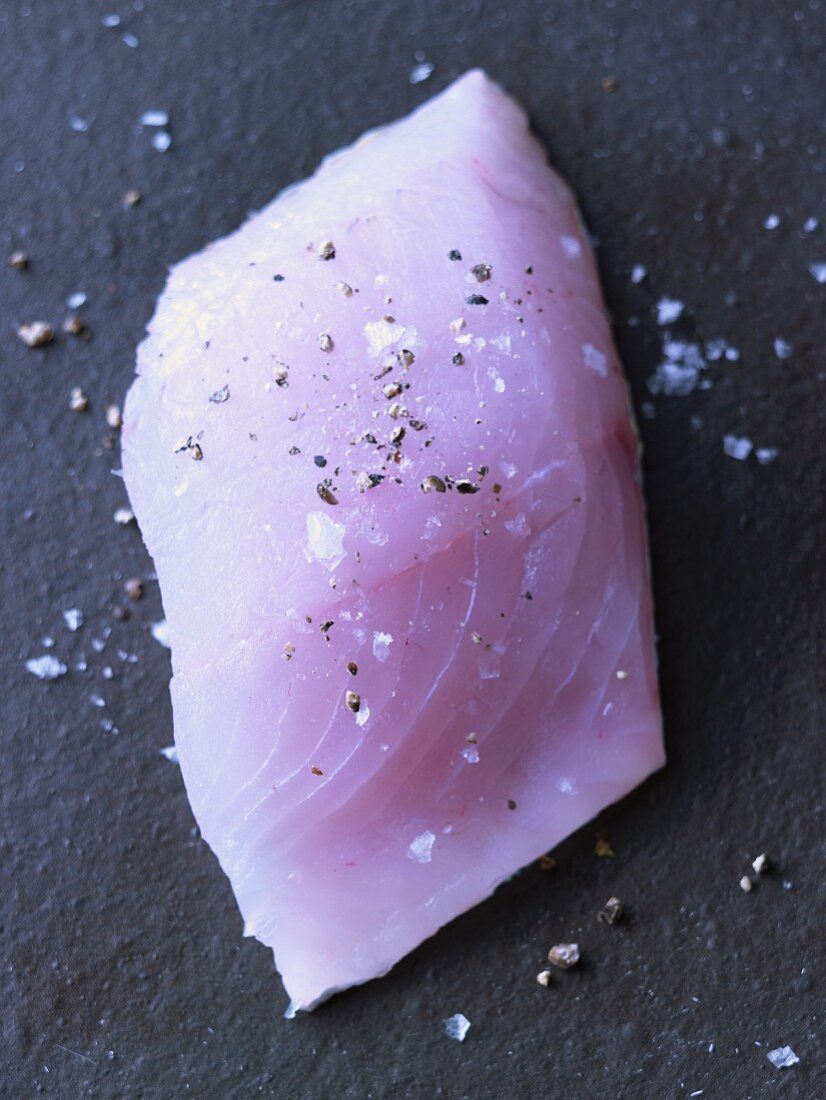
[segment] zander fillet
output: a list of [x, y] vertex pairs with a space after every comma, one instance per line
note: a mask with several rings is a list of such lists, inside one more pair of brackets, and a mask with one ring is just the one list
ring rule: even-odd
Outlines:
[[646, 544], [635, 435], [592, 255], [569, 190], [550, 169], [518, 106], [482, 73], [474, 70], [408, 117], [328, 159], [313, 178], [287, 191], [237, 231], [174, 268], [142, 346], [124, 415], [123, 464], [129, 495], [159, 575], [172, 646], [175, 741], [188, 794], [201, 831], [229, 876], [249, 933], [270, 946], [295, 1008], [309, 1009], [342, 988], [373, 978], [663, 764]]

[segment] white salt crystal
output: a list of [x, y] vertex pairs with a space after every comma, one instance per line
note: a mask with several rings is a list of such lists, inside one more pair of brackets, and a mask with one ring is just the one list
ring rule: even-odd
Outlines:
[[344, 557], [343, 540], [345, 533], [345, 527], [331, 519], [325, 512], [308, 512], [306, 521], [307, 533], [307, 560], [317, 560], [332, 572]]
[[768, 465], [776, 458], [779, 453], [779, 449], [768, 447], [757, 448], [755, 452], [755, 456], [760, 464], [764, 465]]
[[160, 755], [170, 762], [175, 764], [179, 763], [177, 751], [175, 745], [171, 745], [160, 750]]
[[470, 764], [475, 764], [479, 762], [480, 758], [478, 750], [472, 747], [464, 748], [461, 753], [462, 757]]
[[409, 858], [422, 863], [427, 863], [431, 862], [432, 856], [432, 850], [436, 837], [431, 831], [428, 830], [417, 836], [410, 844], [406, 853]]
[[641, 264], [637, 264], [632, 267], [630, 279], [633, 284], [640, 284], [647, 277], [647, 270], [645, 266]]
[[153, 148], [159, 152], [164, 152], [168, 150], [173, 142], [171, 136], [166, 130], [159, 130], [152, 134], [152, 142]]
[[90, 701], [92, 705], [98, 708], [104, 708], [106, 705], [105, 699], [98, 694], [92, 693], [89, 697]]
[[749, 456], [752, 450], [753, 445], [750, 439], [729, 434], [724, 436], [723, 443], [724, 452], [728, 456], [740, 461], [745, 461]]
[[469, 1019], [461, 1013], [456, 1014], [443, 1020], [444, 1029], [447, 1036], [460, 1042], [464, 1040], [471, 1026]]
[[84, 133], [88, 131], [89, 127], [88, 121], [78, 116], [73, 116], [70, 118], [69, 125], [73, 131], [79, 133]]
[[134, 513], [130, 509], [123, 507], [116, 509], [113, 515], [114, 521], [120, 525], [130, 525], [135, 519]]
[[790, 358], [793, 353], [793, 347], [791, 343], [780, 337], [776, 337], [773, 343], [774, 351], [777, 358], [783, 360]]
[[72, 608], [63, 612], [63, 618], [68, 629], [73, 632], [79, 629], [83, 622], [83, 615], [82, 611], [76, 608]]
[[68, 670], [66, 665], [53, 655], [44, 655], [40, 657], [26, 660], [25, 665], [28, 671], [40, 679], [45, 680], [53, 680], [65, 674]]
[[561, 236], [560, 241], [565, 255], [570, 258], [578, 257], [581, 253], [581, 245], [578, 239], [572, 236]]
[[767, 1052], [767, 1058], [775, 1068], [788, 1068], [798, 1064], [800, 1060], [791, 1047], [787, 1045]]
[[776, 228], [780, 225], [780, 218], [778, 215], [771, 213], [766, 219], [763, 226], [768, 230], [772, 230]]
[[80, 309], [87, 301], [87, 296], [85, 292], [81, 291], [76, 291], [68, 296], [66, 303], [69, 309]]
[[171, 648], [168, 625], [167, 620], [163, 619], [151, 624], [151, 632], [154, 639], [160, 644], [166, 648]]
[[707, 370], [707, 364], [699, 345], [683, 341], [666, 340], [663, 347], [664, 359], [658, 366], [654, 374], [647, 381], [648, 390], [653, 394], [662, 394], [666, 396], [685, 396], [693, 392], [700, 383], [700, 372]]
[[818, 217], [810, 216], [803, 225], [804, 232], [809, 233], [814, 232], [818, 228], [819, 222]]
[[662, 325], [669, 324], [677, 320], [683, 313], [685, 307], [682, 301], [664, 296], [656, 305], [657, 315], [657, 324]]
[[409, 77], [410, 83], [415, 85], [427, 80], [432, 74], [434, 70], [434, 64], [424, 61], [415, 66], [411, 71]]
[[121, 23], [121, 17], [117, 14], [109, 14], [103, 16], [101, 21], [103, 26], [109, 28], [113, 28], [119, 26]]
[[137, 48], [139, 45], [139, 41], [135, 35], [129, 32], [125, 32], [121, 37], [124, 44], [133, 49]]
[[605, 354], [587, 342], [582, 348], [584, 364], [602, 377], [607, 377], [607, 358]]
[[369, 706], [362, 700], [359, 710], [355, 717], [356, 724], [360, 727], [364, 727], [369, 720], [371, 712]]
[[809, 265], [809, 271], [813, 278], [820, 284], [826, 284], [826, 263], [813, 263]]
[[169, 121], [169, 117], [166, 111], [158, 109], [151, 109], [144, 112], [139, 119], [140, 124], [149, 127], [163, 127], [167, 125]]
[[390, 655], [389, 645], [393, 642], [393, 637], [391, 634], [378, 631], [374, 631], [373, 636], [372, 650], [375, 658], [383, 663], [387, 661]]

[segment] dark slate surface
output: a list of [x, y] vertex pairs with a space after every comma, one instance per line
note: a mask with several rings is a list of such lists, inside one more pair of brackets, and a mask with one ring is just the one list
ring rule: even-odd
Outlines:
[[[106, 1097], [497, 1098], [826, 1096], [822, 1023], [824, 885], [823, 615], [824, 299], [808, 265], [826, 261], [826, 232], [803, 224], [824, 213], [823, 0], [609, 2], [480, 0], [212, 2], [6, 0], [0, 7], [2, 247], [29, 251], [31, 270], [0, 272], [2, 410], [2, 767], [0, 771], [0, 1090], [4, 1096]], [[116, 451], [103, 448], [105, 405], [124, 396], [134, 352], [170, 264], [236, 226], [246, 214], [364, 129], [402, 114], [473, 64], [483, 65], [526, 104], [556, 164], [575, 186], [595, 237], [620, 346], [642, 418], [670, 767], [604, 817], [617, 858], [597, 859], [592, 826], [563, 844], [555, 873], [529, 869], [372, 985], [338, 997], [310, 1017], [284, 1022], [286, 999], [266, 949], [241, 936], [241, 920], [215, 860], [197, 835], [177, 768], [158, 753], [171, 742], [168, 656], [148, 632], [162, 610], [154, 582], [127, 623], [113, 618], [123, 579], [152, 572], [137, 530], [114, 525], [112, 512], [125, 501]], [[652, 400], [645, 385], [662, 352], [653, 306], [665, 294], [687, 304], [674, 335], [691, 340], [728, 339], [741, 358], [712, 364], [707, 392]], [[86, 291], [89, 342], [61, 335], [51, 349], [27, 351], [13, 333], [22, 319], [62, 320], [66, 295]], [[550, 943], [578, 938], [586, 962], [542, 990], [533, 980]], [[47, 634], [70, 665], [85, 657], [89, 668], [43, 684], [24, 669]], [[780, 450], [771, 465], [736, 461], [722, 452], [726, 432]], [[170, 111], [173, 148], [158, 154], [137, 117], [152, 106]], [[630, 907], [625, 926], [599, 927], [594, 913], [612, 892]], [[762, 849], [774, 868], [749, 896], [737, 884]], [[463, 1046], [443, 1035], [441, 1018], [461, 1011], [473, 1022]], [[765, 1052], [788, 1042], [802, 1062], [774, 1071]], [[417, 49], [436, 66], [427, 83], [408, 83]], [[85, 416], [66, 411], [71, 386], [86, 388], [92, 404]], [[60, 613], [79, 606], [87, 622], [73, 635]], [[120, 197], [131, 186], [144, 192], [140, 206], [125, 210]], [[790, 359], [774, 356], [775, 337], [794, 345]], [[628, 277], [637, 262], [650, 272], [641, 286]], [[101, 26], [110, 11], [123, 16], [120, 28]], [[88, 120], [88, 132], [73, 132], [71, 117]], [[92, 646], [111, 627], [103, 653]]]

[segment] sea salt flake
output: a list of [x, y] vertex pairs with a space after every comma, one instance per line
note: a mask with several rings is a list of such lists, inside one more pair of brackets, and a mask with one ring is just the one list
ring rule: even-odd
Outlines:
[[364, 727], [368, 721], [371, 713], [370, 708], [362, 698], [362, 700], [358, 712], [355, 717], [356, 724], [360, 727]]
[[124, 44], [133, 49], [138, 48], [139, 44], [139, 41], [135, 35], [129, 32], [125, 32], [121, 37]]
[[819, 221], [817, 217], [811, 216], [806, 221], [803, 226], [804, 232], [809, 233], [813, 232], [819, 227]]
[[67, 307], [71, 309], [80, 309], [87, 301], [87, 296], [85, 292], [81, 291], [76, 291], [69, 295], [66, 300]]
[[741, 437], [729, 434], [724, 436], [723, 441], [723, 448], [725, 454], [739, 461], [745, 461], [749, 456], [753, 447], [752, 441], [746, 437]]
[[432, 856], [432, 850], [436, 837], [429, 829], [415, 838], [409, 846], [406, 853], [409, 858], [420, 863], [427, 863], [431, 862]]
[[70, 128], [75, 132], [80, 133], [86, 133], [89, 129], [89, 124], [87, 120], [77, 116], [72, 116], [69, 121]]
[[480, 757], [478, 750], [472, 747], [467, 747], [461, 751], [461, 755], [469, 764], [474, 764], [479, 763]]
[[104, 708], [106, 705], [105, 699], [97, 693], [92, 693], [89, 697], [91, 704], [97, 708]]
[[150, 627], [153, 638], [165, 648], [171, 648], [168, 624], [166, 620], [162, 620], [152, 623]]
[[174, 744], [160, 750], [160, 755], [170, 762], [175, 764], [179, 764], [177, 749]]
[[426, 81], [432, 74], [434, 70], [434, 64], [424, 61], [415, 66], [411, 71], [409, 77], [409, 82], [414, 85]]
[[63, 619], [68, 629], [73, 632], [78, 630], [84, 621], [82, 611], [76, 608], [71, 608], [63, 612]]
[[307, 513], [307, 546], [306, 555], [308, 561], [316, 560], [332, 572], [345, 557], [343, 542], [345, 531], [344, 525], [338, 523], [325, 513], [315, 511]]
[[390, 655], [389, 645], [393, 642], [392, 634], [378, 631], [374, 631], [373, 636], [372, 650], [374, 657], [382, 663], [387, 661]]
[[577, 258], [581, 253], [581, 245], [579, 240], [575, 237], [565, 235], [560, 238], [561, 245], [566, 256], [570, 258]]
[[66, 665], [53, 655], [44, 655], [40, 657], [26, 660], [25, 665], [28, 671], [41, 680], [53, 680], [67, 673], [68, 670]]
[[779, 449], [770, 447], [763, 447], [755, 449], [755, 456], [758, 462], [762, 465], [768, 465], [779, 455]]
[[793, 346], [790, 342], [780, 337], [776, 337], [773, 343], [774, 353], [778, 359], [783, 360], [790, 358], [793, 353]]
[[158, 109], [151, 109], [146, 111], [140, 116], [139, 121], [141, 125], [149, 127], [163, 127], [167, 125], [169, 121], [169, 117], [166, 111]]
[[171, 136], [166, 130], [159, 130], [153, 133], [151, 141], [153, 148], [159, 152], [164, 152], [168, 150], [173, 142]]
[[820, 262], [810, 264], [808, 269], [813, 278], [820, 284], [826, 284], [826, 263], [818, 263]]
[[101, 22], [104, 27], [111, 28], [118, 27], [121, 23], [121, 16], [113, 13], [102, 16]]
[[459, 1013], [443, 1020], [444, 1029], [447, 1036], [460, 1042], [464, 1041], [471, 1026], [471, 1021], [463, 1014]]
[[657, 315], [657, 323], [660, 325], [666, 325], [674, 322], [683, 314], [685, 307], [683, 302], [679, 300], [667, 297], [663, 297], [656, 305]]
[[767, 1058], [775, 1068], [788, 1068], [798, 1064], [800, 1060], [791, 1047], [787, 1045], [767, 1052]]
[[780, 225], [780, 217], [773, 213], [768, 215], [764, 223], [764, 228], [768, 230], [772, 230], [776, 228]]
[[666, 340], [663, 346], [664, 358], [647, 382], [648, 389], [653, 395], [678, 396], [687, 396], [700, 386], [702, 372], [709, 368], [699, 344], [682, 341]]
[[600, 377], [607, 378], [607, 358], [605, 354], [587, 342], [583, 347], [583, 358], [585, 366], [596, 372]]
[[633, 284], [637, 285], [643, 282], [647, 275], [647, 270], [645, 266], [641, 264], [637, 264], [632, 267], [631, 275], [630, 277]]

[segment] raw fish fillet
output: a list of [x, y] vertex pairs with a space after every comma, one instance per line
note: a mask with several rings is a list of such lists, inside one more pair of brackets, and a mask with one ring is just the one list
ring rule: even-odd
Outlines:
[[138, 355], [138, 374], [126, 403], [123, 462], [129, 495], [159, 574], [172, 647], [175, 738], [186, 788], [199, 826], [232, 883], [249, 934], [270, 945], [294, 1007], [309, 1010], [334, 992], [383, 974], [406, 953], [663, 765], [646, 544], [634, 428], [592, 257], [571, 193], [549, 167], [518, 106], [482, 73], [475, 70], [397, 124], [369, 134], [226, 237], [174, 268]]

